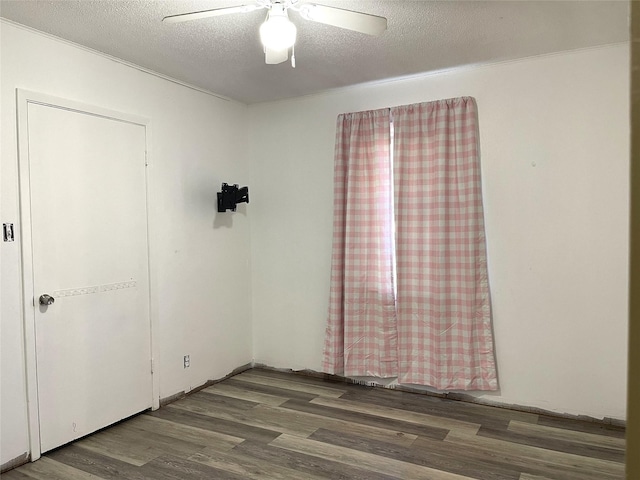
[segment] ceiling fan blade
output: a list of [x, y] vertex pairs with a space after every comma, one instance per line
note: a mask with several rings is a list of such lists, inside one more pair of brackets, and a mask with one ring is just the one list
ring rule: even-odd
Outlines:
[[288, 57], [288, 49], [278, 50], [270, 49], [265, 47], [265, 64], [278, 64], [287, 61]]
[[164, 17], [162, 22], [171, 23], [176, 23], [201, 19], [211, 17], [237, 13], [247, 13], [264, 7], [257, 5], [241, 5], [241, 6], [222, 8], [172, 15]]
[[387, 29], [387, 19], [379, 16], [348, 10], [314, 4], [305, 4], [299, 7], [300, 13], [305, 19], [371, 35], [379, 35]]

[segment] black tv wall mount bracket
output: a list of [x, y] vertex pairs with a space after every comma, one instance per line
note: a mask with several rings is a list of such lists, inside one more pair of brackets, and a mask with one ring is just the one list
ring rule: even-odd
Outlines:
[[248, 187], [246, 186], [240, 188], [238, 184], [230, 185], [226, 183], [222, 183], [221, 192], [217, 192], [218, 212], [226, 212], [227, 210], [236, 211], [236, 205], [239, 203], [249, 203]]

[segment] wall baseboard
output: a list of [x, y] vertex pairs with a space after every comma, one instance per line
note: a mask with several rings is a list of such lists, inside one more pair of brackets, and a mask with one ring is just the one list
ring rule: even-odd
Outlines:
[[181, 391], [177, 393], [160, 399], [159, 403], [160, 407], [161, 408], [180, 399], [185, 397], [186, 395], [185, 391]]
[[231, 372], [220, 379], [210, 380], [192, 389], [188, 392], [182, 391], [177, 393], [160, 399], [160, 407], [163, 407], [180, 399], [204, 389], [210, 386], [223, 381], [250, 369], [255, 365], [251, 362], [236, 368]]
[[403, 385], [395, 384], [391, 386], [387, 386], [371, 381], [362, 381], [347, 377], [319, 372], [312, 370], [297, 370], [277, 368], [263, 364], [257, 363], [253, 366], [255, 368], [288, 373], [331, 381], [338, 383], [343, 383], [363, 385], [379, 388], [384, 388], [442, 398], [493, 407], [524, 412], [551, 417], [583, 421], [598, 424], [615, 427], [622, 429], [626, 429], [626, 421], [609, 417], [599, 418], [582, 415], [576, 415], [551, 411], [535, 407], [524, 406], [520, 405], [499, 403], [485, 400], [467, 394], [454, 392], [434, 392]]
[[0, 466], [0, 474], [8, 471], [18, 467], [29, 462], [30, 456], [28, 452], [26, 452], [21, 455], [1, 465]]

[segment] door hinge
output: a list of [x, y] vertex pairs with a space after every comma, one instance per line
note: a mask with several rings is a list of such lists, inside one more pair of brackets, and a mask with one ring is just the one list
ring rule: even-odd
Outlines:
[[145, 166], [148, 166], [149, 165], [148, 158], [148, 153], [149, 152], [145, 151]]
[[154, 371], [154, 361], [152, 358], [150, 362], [151, 366], [151, 372], [153, 375]]

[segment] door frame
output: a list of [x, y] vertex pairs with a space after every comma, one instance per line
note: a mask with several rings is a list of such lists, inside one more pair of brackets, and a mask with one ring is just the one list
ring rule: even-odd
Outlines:
[[151, 356], [150, 366], [152, 385], [151, 398], [152, 410], [159, 409], [159, 381], [154, 359], [159, 350], [158, 339], [158, 317], [154, 301], [156, 288], [152, 283], [150, 259], [151, 255], [149, 236], [149, 181], [148, 168], [150, 164], [151, 122], [147, 118], [23, 89], [16, 89], [17, 101], [17, 119], [20, 222], [21, 272], [23, 304], [22, 313], [24, 332], [24, 345], [29, 443], [31, 462], [41, 457], [40, 425], [37, 374], [37, 357], [35, 328], [36, 310], [35, 301], [32, 241], [30, 169], [28, 141], [28, 104], [35, 104], [90, 115], [141, 126], [145, 129], [146, 166], [145, 171], [145, 204], [147, 247], [147, 271], [149, 290], [149, 336]]

